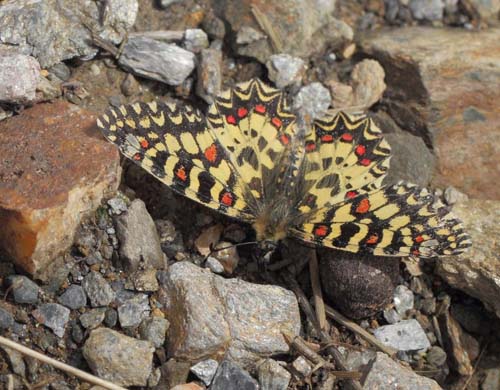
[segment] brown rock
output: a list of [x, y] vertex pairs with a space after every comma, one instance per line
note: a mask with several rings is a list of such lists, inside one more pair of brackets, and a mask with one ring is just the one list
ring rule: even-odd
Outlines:
[[419, 27], [411, 27], [397, 30], [384, 30], [376, 34], [372, 32], [363, 39], [361, 45], [363, 51], [380, 61], [386, 72], [387, 96], [396, 98], [391, 106], [397, 117], [405, 116], [407, 124], [415, 124], [413, 130], [434, 146], [438, 161], [438, 173], [434, 180], [434, 185], [444, 187], [452, 185], [470, 196], [482, 199], [500, 199], [500, 186], [490, 185], [500, 180], [500, 144], [497, 139], [500, 120], [498, 113], [498, 102], [500, 98], [500, 47], [498, 43], [500, 29], [492, 29], [475, 32]]
[[351, 83], [353, 87], [353, 105], [368, 108], [380, 100], [386, 88], [386, 84], [384, 82], [385, 75], [384, 70], [378, 62], [374, 60], [365, 59], [354, 66], [351, 76]]
[[358, 319], [375, 314], [391, 302], [394, 288], [396, 287], [399, 270], [399, 259], [389, 257], [361, 256], [344, 252], [332, 250], [322, 250], [320, 258], [320, 274], [322, 282], [323, 291], [328, 302], [351, 318]]
[[72, 244], [75, 231], [85, 213], [90, 213], [98, 207], [104, 194], [116, 190], [119, 183], [120, 171], [118, 152], [113, 146], [105, 142], [95, 127], [95, 119], [92, 114], [68, 103], [59, 102], [52, 104], [40, 104], [0, 123], [0, 221], [0, 245], [12, 258], [16, 264], [31, 274], [37, 274]]
[[500, 235], [500, 202], [471, 199], [463, 203], [456, 204], [453, 209], [456, 216], [462, 220], [466, 230], [471, 235], [472, 246], [469, 250], [458, 257], [441, 259], [438, 263], [437, 272], [447, 283], [456, 288], [460, 289], [482, 301], [486, 307], [496, 313], [500, 317], [500, 274], [500, 243], [498, 239]]

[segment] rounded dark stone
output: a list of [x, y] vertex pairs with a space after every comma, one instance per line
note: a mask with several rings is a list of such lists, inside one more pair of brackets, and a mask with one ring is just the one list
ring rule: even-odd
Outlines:
[[324, 296], [326, 301], [349, 318], [356, 319], [367, 317], [376, 314], [391, 302], [394, 288], [396, 287], [399, 273], [399, 258], [352, 254], [347, 252], [332, 250], [321, 250], [320, 255], [320, 274]]

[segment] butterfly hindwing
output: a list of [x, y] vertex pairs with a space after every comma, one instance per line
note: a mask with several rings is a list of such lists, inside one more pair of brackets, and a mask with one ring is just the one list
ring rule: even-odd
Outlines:
[[188, 106], [180, 106], [172, 103], [152, 102], [150, 103], [137, 103], [117, 108], [110, 108], [98, 120], [98, 124], [107, 139], [116, 144], [124, 155], [139, 165], [175, 191], [211, 208], [244, 220], [251, 220], [252, 216], [248, 212], [245, 201], [244, 187], [230, 162], [225, 149], [211, 131], [202, 115]]
[[291, 228], [290, 235], [324, 246], [359, 253], [370, 253], [383, 256], [406, 256], [411, 255], [423, 257], [450, 255], [461, 253], [470, 245], [469, 238], [463, 230], [461, 223], [450, 215], [448, 209], [438, 202], [428, 191], [409, 184], [399, 183], [398, 185], [383, 188], [359, 195], [332, 207], [317, 210], [303, 225]]

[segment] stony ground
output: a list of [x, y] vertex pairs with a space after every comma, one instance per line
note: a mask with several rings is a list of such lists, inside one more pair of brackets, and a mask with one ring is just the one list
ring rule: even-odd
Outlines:
[[[0, 293], [0, 328], [3, 336], [124, 387], [180, 390], [265, 389], [500, 389], [500, 185], [500, 114], [500, 54], [499, 1], [463, 0], [284, 0], [279, 2], [216, 0], [162, 0], [51, 1], [0, 0]], [[211, 212], [173, 193], [139, 168], [121, 159], [116, 149], [102, 138], [95, 126], [95, 117], [109, 105], [157, 99], [191, 104], [204, 111], [219, 90], [255, 76], [286, 90], [295, 108], [315, 118], [332, 109], [365, 110], [380, 126], [394, 151], [388, 183], [403, 179], [432, 189], [462, 219], [474, 242], [473, 248], [461, 257], [428, 261], [355, 256], [332, 250], [317, 251], [325, 302], [341, 313], [329, 308], [326, 339], [300, 309], [294, 292], [312, 296], [307, 260], [312, 251], [293, 241], [285, 241], [265, 270], [252, 259], [250, 246], [211, 251], [253, 239], [251, 228]], [[0, 347], [0, 389], [99, 389], [6, 347]], [[357, 385], [332, 374], [337, 350], [349, 375], [362, 374]]]

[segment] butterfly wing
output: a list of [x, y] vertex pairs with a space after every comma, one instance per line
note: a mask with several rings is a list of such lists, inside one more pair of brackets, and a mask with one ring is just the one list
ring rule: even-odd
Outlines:
[[350, 198], [334, 206], [319, 209], [303, 224], [291, 228], [290, 235], [312, 243], [356, 253], [368, 253], [385, 256], [406, 256], [411, 255], [423, 257], [454, 255], [461, 253], [470, 245], [469, 236], [464, 232], [461, 222], [453, 217], [446, 208], [428, 191], [409, 184], [400, 183], [394, 186], [382, 188]]

